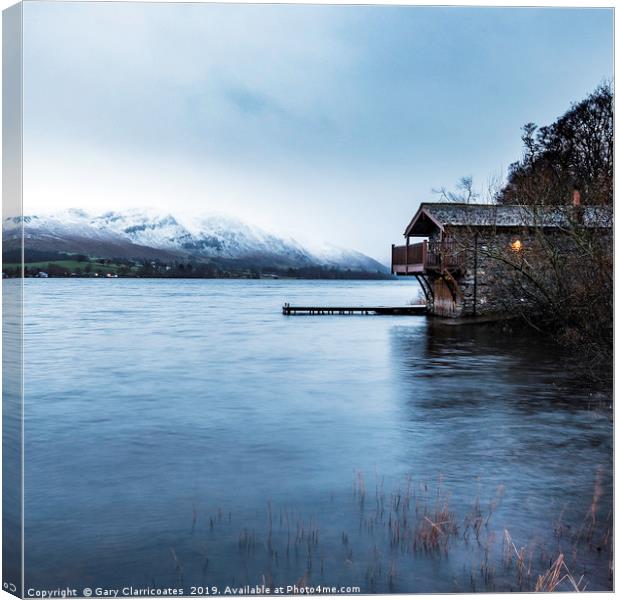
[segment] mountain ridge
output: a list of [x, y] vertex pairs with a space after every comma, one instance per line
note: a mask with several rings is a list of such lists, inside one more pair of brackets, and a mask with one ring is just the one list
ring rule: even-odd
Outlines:
[[109, 211], [99, 214], [92, 214], [80, 209], [68, 209], [53, 213], [6, 218], [3, 222], [3, 250], [5, 254], [19, 247], [22, 222], [27, 251], [78, 254], [107, 259], [156, 260], [167, 262], [187, 260], [217, 264], [222, 262], [261, 268], [294, 269], [316, 267], [385, 274], [390, 271], [378, 261], [360, 252], [327, 244], [318, 249], [311, 249], [293, 239], [279, 236], [230, 216], [214, 213], [207, 213], [190, 217], [147, 209], [134, 208], [121, 211]]

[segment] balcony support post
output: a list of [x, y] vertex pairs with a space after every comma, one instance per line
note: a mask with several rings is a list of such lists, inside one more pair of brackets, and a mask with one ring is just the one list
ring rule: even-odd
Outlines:
[[405, 252], [406, 259], [406, 273], [409, 273], [410, 256], [409, 252], [410, 240], [410, 236], [406, 235], [406, 254]]

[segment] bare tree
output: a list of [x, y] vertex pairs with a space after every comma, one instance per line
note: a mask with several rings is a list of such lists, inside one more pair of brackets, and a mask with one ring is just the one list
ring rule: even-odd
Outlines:
[[483, 203], [488, 204], [496, 204], [505, 185], [505, 177], [502, 168], [496, 171], [491, 173], [487, 179], [486, 186], [483, 190], [481, 197]]
[[451, 191], [444, 187], [432, 189], [432, 193], [439, 195], [441, 201], [457, 203], [464, 203], [468, 204], [475, 201], [479, 198], [479, 194], [474, 189], [473, 176], [462, 176], [456, 185], [456, 191]]

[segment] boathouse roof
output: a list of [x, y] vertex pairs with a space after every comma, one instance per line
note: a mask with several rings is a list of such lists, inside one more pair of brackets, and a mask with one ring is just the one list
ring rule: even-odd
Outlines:
[[530, 227], [563, 228], [578, 222], [580, 226], [598, 228], [611, 228], [613, 224], [613, 211], [611, 207], [595, 206], [582, 206], [577, 208], [566, 206], [531, 205], [527, 206], [486, 204], [470, 204], [442, 202], [438, 203], [422, 203], [404, 232], [404, 236], [426, 236], [438, 229], [443, 230], [446, 226], [457, 227]]

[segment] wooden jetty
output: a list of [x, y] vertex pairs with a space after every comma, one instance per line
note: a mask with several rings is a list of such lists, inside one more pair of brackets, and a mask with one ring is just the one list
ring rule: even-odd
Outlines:
[[359, 314], [369, 315], [373, 314], [378, 315], [420, 315], [426, 313], [426, 305], [385, 306], [295, 306], [285, 303], [282, 308], [283, 315], [297, 315], [301, 314], [310, 315], [336, 315]]

